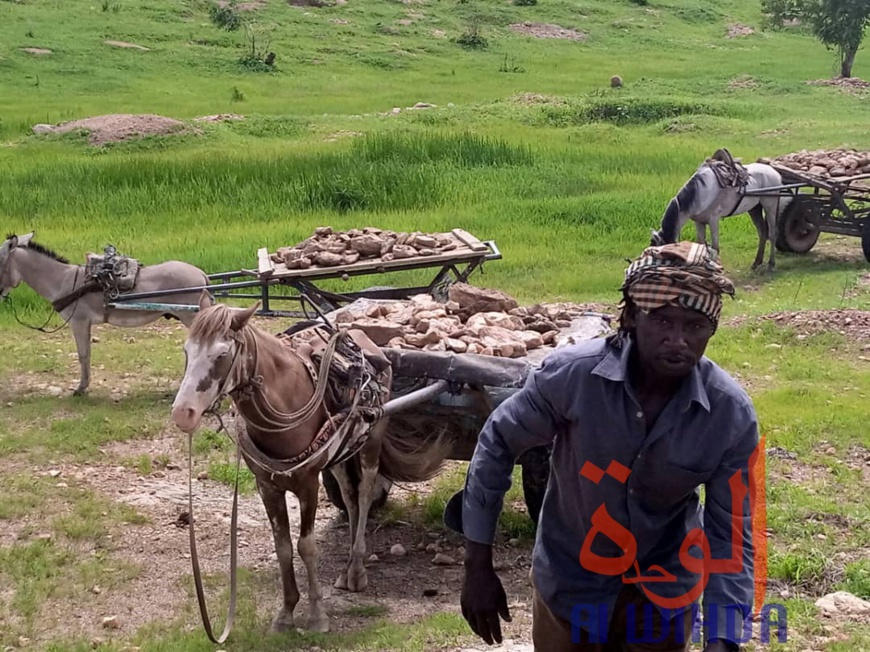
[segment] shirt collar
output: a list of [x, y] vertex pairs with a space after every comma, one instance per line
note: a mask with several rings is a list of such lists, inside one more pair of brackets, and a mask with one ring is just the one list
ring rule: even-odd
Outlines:
[[[627, 337], [621, 349], [616, 347], [608, 347], [607, 355], [593, 368], [592, 373], [613, 381], [627, 383], [628, 379], [628, 362], [632, 349], [635, 345], [633, 337]], [[699, 366], [704, 363], [705, 358], [703, 356], [700, 362], [695, 366], [690, 374], [681, 385], [676, 397], [683, 405], [683, 411], [687, 410], [692, 401], [697, 402], [709, 412], [710, 408], [709, 398], [705, 388]]]

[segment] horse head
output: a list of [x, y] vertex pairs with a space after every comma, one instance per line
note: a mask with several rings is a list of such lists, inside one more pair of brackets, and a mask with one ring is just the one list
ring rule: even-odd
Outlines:
[[15, 288], [21, 281], [21, 276], [11, 265], [11, 254], [16, 248], [28, 246], [34, 234], [32, 231], [31, 233], [21, 236], [10, 234], [0, 247], [0, 298], [5, 299], [11, 290]]
[[258, 307], [258, 303], [246, 309], [233, 308], [220, 304], [213, 304], [207, 291], [203, 290], [200, 298], [199, 311], [190, 327], [184, 350], [186, 360], [184, 374], [172, 407], [171, 416], [173, 423], [183, 432], [192, 433], [199, 427], [203, 414], [225, 395], [233, 391], [242, 381], [239, 370], [245, 365], [244, 348], [245, 330]]

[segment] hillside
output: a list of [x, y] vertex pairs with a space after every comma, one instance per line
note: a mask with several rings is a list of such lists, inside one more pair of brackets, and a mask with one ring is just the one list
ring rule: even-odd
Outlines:
[[[763, 31], [758, 0], [384, 0], [254, 0], [229, 7], [204, 0], [0, 0], [0, 221], [6, 234], [35, 232], [38, 243], [77, 263], [110, 244], [147, 265], [178, 258], [212, 273], [257, 267], [257, 249], [292, 246], [320, 227], [439, 231], [459, 228], [497, 244], [503, 256], [472, 277], [471, 283], [501, 290], [525, 306], [549, 301], [592, 302], [614, 310], [627, 261], [648, 246], [670, 198], [716, 148], [726, 147], [744, 162], [810, 149], [870, 148], [870, 87], [823, 84], [837, 72], [835, 56], [797, 26], [779, 32]], [[184, 369], [183, 328], [164, 321], [138, 330], [94, 327], [91, 394], [73, 398], [80, 368], [73, 338], [55, 314], [42, 334], [29, 329], [51, 318], [50, 305], [22, 283], [0, 307], [0, 492], [0, 649], [86, 650], [212, 650], [198, 624], [182, 510], [187, 509], [187, 439], [168, 423], [172, 400]], [[776, 271], [750, 271], [758, 243], [752, 221], [743, 213], [720, 224], [721, 259], [738, 289], [707, 352], [751, 394], [767, 440], [769, 563], [768, 601], [788, 606], [788, 642], [754, 649], [789, 652], [870, 649], [866, 615], [821, 613], [815, 601], [838, 589], [870, 600], [870, 517], [865, 487], [870, 476], [866, 399], [870, 391], [870, 276], [859, 238], [824, 233], [809, 254], [776, 253]], [[444, 535], [439, 519], [445, 498], [464, 481], [459, 462], [429, 484], [396, 489], [369, 538], [371, 592], [351, 595], [328, 588], [347, 557], [345, 524], [324, 498], [318, 515], [325, 593], [335, 630], [328, 636], [264, 637], [277, 599], [278, 578], [271, 533], [248, 472], [244, 471], [240, 614], [227, 649], [451, 652], [477, 645], [458, 612], [459, 569], [431, 564], [433, 549], [458, 557], [460, 542]], [[233, 448], [211, 423], [195, 440], [193, 463], [210, 594], [209, 609], [223, 627]], [[498, 552], [516, 615], [507, 635], [528, 641], [530, 524], [515, 481], [500, 532]], [[325, 287], [343, 290], [432, 280], [429, 272], [336, 280]], [[860, 51], [853, 72], [870, 80], [870, 54]], [[291, 321], [263, 319], [259, 325], [276, 333]], [[92, 130], [53, 132], [70, 120]], [[396, 542], [407, 548], [407, 557], [390, 554]], [[299, 625], [308, 617], [304, 587]]]

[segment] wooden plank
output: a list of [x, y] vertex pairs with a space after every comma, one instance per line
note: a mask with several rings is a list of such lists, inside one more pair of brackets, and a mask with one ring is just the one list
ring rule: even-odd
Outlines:
[[267, 278], [271, 276], [274, 272], [274, 266], [270, 257], [268, 247], [258, 248], [257, 254], [258, 260], [258, 272], [259, 276]]
[[482, 251], [487, 249], [486, 245], [482, 243], [479, 239], [463, 229], [456, 228], [452, 230], [452, 234], [463, 243], [474, 251]]
[[341, 265], [333, 267], [313, 267], [306, 269], [287, 269], [283, 263], [279, 263], [274, 266], [273, 278], [308, 278], [320, 276], [329, 277], [339, 277], [345, 273], [351, 273], [371, 271], [408, 269], [441, 265], [448, 262], [467, 262], [479, 259], [486, 255], [488, 248], [485, 244], [482, 251], [455, 250], [447, 253], [429, 256], [416, 256], [409, 258], [384, 261], [379, 258], [359, 262], [349, 265]]

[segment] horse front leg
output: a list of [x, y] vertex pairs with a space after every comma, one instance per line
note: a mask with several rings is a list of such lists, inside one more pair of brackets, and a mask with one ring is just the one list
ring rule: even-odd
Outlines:
[[322, 591], [317, 570], [318, 562], [318, 555], [315, 529], [315, 519], [318, 502], [319, 481], [318, 473], [309, 473], [300, 483], [297, 495], [299, 500], [301, 516], [300, 535], [298, 543], [298, 552], [306, 567], [308, 579], [309, 613], [308, 629], [317, 632], [329, 632], [329, 627], [328, 617], [324, 609]]
[[294, 611], [300, 596], [296, 581], [293, 563], [293, 543], [289, 528], [289, 521], [284, 491], [278, 489], [257, 477], [255, 482], [271, 524], [275, 548], [280, 570], [283, 590], [283, 602], [281, 608], [273, 620], [271, 626], [273, 632], [284, 632], [294, 627]]
[[81, 396], [85, 394], [90, 384], [90, 364], [91, 342], [91, 322], [84, 320], [71, 321], [71, 326], [77, 350], [77, 354], [80, 366], [80, 382], [73, 394], [77, 396]]

